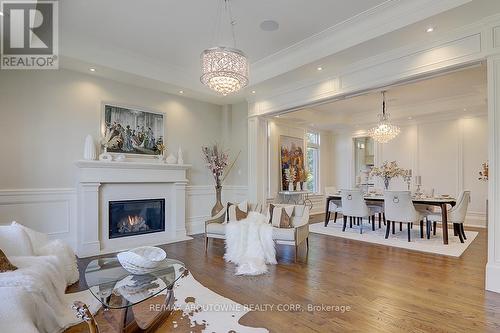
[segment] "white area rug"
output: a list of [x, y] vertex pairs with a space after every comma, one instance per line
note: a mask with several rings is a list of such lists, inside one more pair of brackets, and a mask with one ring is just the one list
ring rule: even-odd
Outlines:
[[172, 327], [168, 332], [177, 332], [181, 333], [194, 332], [227, 332], [250, 333], [265, 333], [269, 330], [262, 328], [254, 328], [241, 325], [238, 323], [241, 317], [248, 313], [249, 309], [243, 305], [235, 302], [218, 294], [202, 285], [189, 272], [176, 282], [174, 289], [174, 294], [175, 300]]
[[[432, 235], [430, 239], [424, 238], [425, 239], [420, 238], [420, 226], [415, 224], [411, 232], [411, 242], [407, 242], [407, 232], [406, 225], [403, 223], [403, 231], [399, 231], [399, 223], [396, 223], [396, 233], [392, 235], [392, 228], [388, 239], [385, 239], [385, 227], [382, 223], [382, 228], [378, 229], [378, 220], [376, 223], [376, 230], [372, 231], [371, 226], [366, 219], [363, 222], [363, 234], [360, 234], [359, 226], [353, 225], [353, 229], [349, 228], [349, 221], [345, 232], [342, 231], [343, 220], [339, 218], [335, 224], [332, 219], [326, 228], [323, 223], [314, 223], [309, 226], [310, 232], [339, 237], [371, 243], [401, 248], [417, 251], [454, 257], [460, 257], [467, 248], [476, 237], [479, 232], [469, 231], [465, 231], [467, 238], [464, 243], [460, 243], [459, 237], [455, 236], [452, 229], [449, 229], [449, 244], [444, 246], [442, 238], [442, 231], [438, 225], [436, 236]], [[424, 237], [425, 237], [425, 224], [424, 226]]]

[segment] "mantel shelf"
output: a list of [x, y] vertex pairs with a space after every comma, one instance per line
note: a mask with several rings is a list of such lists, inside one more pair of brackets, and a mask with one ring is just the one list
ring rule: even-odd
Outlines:
[[110, 162], [106, 161], [80, 160], [76, 162], [76, 166], [81, 169], [86, 168], [96, 168], [129, 169], [133, 169], [174, 170], [186, 170], [192, 167], [188, 164], [172, 164], [160, 163], [159, 161], [149, 162], [140, 162], [132, 161], [128, 162], [126, 161], [122, 162], [114, 161]]

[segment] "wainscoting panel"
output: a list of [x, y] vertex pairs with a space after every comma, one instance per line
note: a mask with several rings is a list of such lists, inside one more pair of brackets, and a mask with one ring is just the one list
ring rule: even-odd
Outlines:
[[[204, 233], [204, 225], [206, 220], [210, 218], [211, 210], [215, 203], [215, 190], [214, 186], [204, 185], [186, 186], [187, 204], [187, 219], [186, 224], [187, 234], [190, 235]], [[240, 202], [246, 200], [248, 196], [248, 186], [234, 186], [229, 185], [223, 186], [222, 197], [222, 201], [225, 205], [226, 202]]]
[[[49, 234], [52, 239], [62, 239], [76, 249], [77, 209], [76, 189], [58, 188], [56, 189], [28, 189], [0, 190], [0, 224], [4, 225], [9, 224], [14, 220], [35, 230]], [[186, 191], [186, 228], [188, 234], [204, 233], [204, 222], [208, 219], [215, 200], [215, 190], [213, 186], [207, 185], [187, 186]], [[239, 202], [247, 199], [248, 186], [229, 186], [223, 186], [223, 203], [228, 201]]]
[[76, 189], [71, 189], [60, 188], [58, 189], [34, 189], [12, 190], [0, 190], [0, 224], [10, 224], [13, 220], [35, 230], [49, 234], [51, 238], [64, 240], [74, 248], [76, 248]]

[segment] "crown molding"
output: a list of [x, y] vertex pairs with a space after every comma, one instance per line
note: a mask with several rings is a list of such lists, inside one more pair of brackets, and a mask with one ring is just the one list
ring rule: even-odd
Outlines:
[[[440, 35], [432, 41], [426, 41], [414, 43], [358, 61], [347, 66], [341, 71], [332, 73], [330, 77], [311, 81], [294, 82], [278, 90], [274, 90], [265, 95], [253, 96], [246, 99], [249, 103], [250, 117], [287, 111], [294, 111], [310, 106], [347, 98], [354, 94], [401, 83], [401, 76], [406, 77], [405, 81], [462, 67], [467, 64], [473, 64], [489, 56], [500, 52], [500, 44], [493, 43], [500, 37], [494, 35], [500, 29], [500, 14], [495, 14], [490, 16]], [[354, 78], [359, 82], [351, 83], [346, 83], [346, 78], [351, 78], [361, 74], [361, 78]], [[416, 59], [428, 59], [424, 62], [415, 67]], [[393, 64], [399, 64], [397, 71]], [[374, 78], [374, 71], [378, 72]]]
[[411, 0], [389, 0], [381, 4], [327, 29], [280, 51], [253, 63], [252, 70], [251, 84], [256, 84], [330, 55], [364, 42], [446, 11], [465, 4], [473, 0], [421, 0], [417, 1]]

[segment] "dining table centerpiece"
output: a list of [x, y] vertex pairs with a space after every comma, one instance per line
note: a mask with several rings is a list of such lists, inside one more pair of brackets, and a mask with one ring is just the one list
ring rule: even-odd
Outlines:
[[211, 215], [214, 216], [220, 212], [224, 207], [221, 200], [222, 186], [224, 181], [229, 174], [232, 168], [239, 157], [240, 152], [229, 166], [229, 155], [228, 151], [224, 150], [219, 144], [216, 143], [210, 146], [202, 146], [202, 156], [207, 167], [210, 171], [213, 177], [214, 177], [216, 194], [216, 202], [213, 208], [212, 207]]
[[382, 178], [384, 182], [385, 190], [389, 189], [390, 182], [392, 178], [403, 177], [406, 175], [406, 170], [399, 167], [396, 161], [386, 161], [379, 167], [375, 167], [371, 169], [370, 175]]

